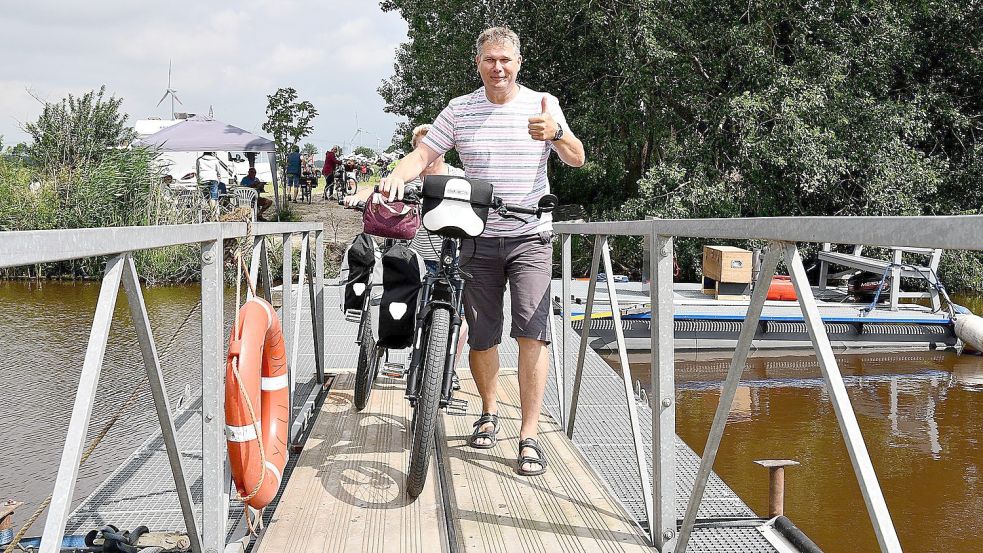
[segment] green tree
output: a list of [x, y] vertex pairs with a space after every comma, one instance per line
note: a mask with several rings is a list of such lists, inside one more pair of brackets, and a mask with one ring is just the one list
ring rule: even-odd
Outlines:
[[365, 156], [366, 157], [373, 158], [377, 156], [376, 152], [372, 149], [368, 147], [364, 146], [358, 146], [354, 149], [353, 153], [357, 155]]
[[35, 122], [27, 123], [24, 128], [33, 140], [28, 149], [32, 161], [47, 170], [72, 169], [84, 164], [97, 161], [115, 149], [128, 145], [136, 135], [127, 124], [128, 115], [121, 111], [122, 98], [106, 95], [105, 85], [97, 91], [90, 91], [79, 97], [70, 94], [59, 102], [45, 104], [42, 113]]
[[278, 154], [285, 157], [289, 152], [289, 148], [300, 143], [301, 139], [311, 134], [313, 130], [312, 120], [319, 114], [310, 101], [298, 101], [298, 96], [296, 90], [288, 87], [279, 89], [273, 94], [268, 96], [268, 103], [266, 111], [267, 121], [262, 125], [263, 130], [273, 135]]
[[631, 3], [584, 0], [544, 3], [508, 0], [444, 3], [415, 0], [383, 0], [383, 10], [399, 11], [407, 22], [409, 41], [398, 49], [394, 74], [379, 87], [388, 111], [408, 117], [395, 139], [405, 142], [408, 127], [433, 120], [450, 99], [482, 86], [474, 68], [474, 38], [488, 25], [505, 24], [521, 35], [523, 55], [520, 83], [558, 96], [571, 127], [586, 144], [588, 163], [582, 170], [569, 169], [551, 158], [550, 179], [562, 202], [586, 205], [591, 216], [608, 218], [803, 215], [886, 215], [945, 214], [981, 209], [983, 198], [983, 3], [952, 0], [805, 3], [789, 0], [640, 0]]
[[312, 155], [316, 156], [318, 154], [318, 150], [316, 146], [312, 143], [307, 142], [303, 145], [301, 149], [301, 153], [305, 155]]

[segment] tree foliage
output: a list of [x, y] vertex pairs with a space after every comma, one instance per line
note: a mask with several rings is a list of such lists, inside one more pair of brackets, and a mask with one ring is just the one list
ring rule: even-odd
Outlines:
[[375, 151], [371, 148], [364, 146], [357, 146], [353, 151], [354, 154], [364, 156], [369, 158], [373, 158], [377, 155]]
[[89, 162], [97, 162], [115, 149], [128, 145], [135, 135], [132, 129], [127, 125], [128, 115], [120, 110], [122, 99], [114, 96], [106, 97], [105, 85], [97, 91], [90, 91], [78, 97], [71, 94], [56, 103], [49, 102], [45, 103], [42, 113], [36, 121], [26, 124], [24, 130], [31, 136], [32, 142], [28, 148], [28, 153], [33, 162], [48, 170], [72, 169]]
[[847, 2], [659, 0], [632, 2], [573, 0], [557, 4], [502, 1], [432, 3], [419, 0], [385, 0], [382, 8], [400, 11], [409, 24], [409, 41], [398, 51], [394, 75], [379, 88], [389, 111], [409, 117], [409, 126], [432, 120], [452, 97], [469, 92], [481, 84], [474, 68], [474, 37], [489, 24], [506, 24], [521, 34], [524, 59], [519, 81], [559, 96], [571, 125], [588, 147], [590, 165], [583, 171], [556, 171], [557, 188], [567, 199], [605, 210], [634, 199], [638, 209], [673, 216], [808, 214], [887, 214], [946, 213], [983, 203], [981, 135], [983, 128], [983, 19], [980, 2]]
[[588, 164], [576, 171], [551, 160], [551, 181], [562, 202], [583, 204], [592, 215], [607, 218], [808, 215], [889, 215], [946, 214], [979, 210], [983, 204], [983, 3], [976, 0], [873, 0], [869, 2], [797, 0], [568, 0], [563, 2], [383, 0], [383, 10], [398, 10], [409, 24], [409, 42], [399, 47], [393, 76], [379, 87], [389, 111], [408, 117], [407, 127], [432, 120], [451, 98], [481, 86], [474, 65], [474, 38], [488, 25], [503, 24], [518, 32], [522, 41], [521, 83], [558, 95], [571, 127], [586, 144]]
[[301, 139], [311, 134], [313, 130], [312, 122], [318, 113], [310, 101], [298, 101], [298, 94], [294, 88], [279, 88], [274, 94], [267, 96], [268, 102], [266, 112], [267, 120], [262, 127], [264, 131], [273, 135], [278, 154], [285, 157], [289, 152], [291, 147], [300, 143]]
[[317, 155], [318, 151], [317, 146], [310, 142], [304, 144], [301, 148], [301, 153], [305, 155]]

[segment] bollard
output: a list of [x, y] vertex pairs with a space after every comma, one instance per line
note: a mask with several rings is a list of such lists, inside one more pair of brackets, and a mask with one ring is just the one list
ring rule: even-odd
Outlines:
[[4, 502], [0, 504], [0, 546], [4, 546], [10, 543], [14, 537], [14, 533], [12, 527], [13, 519], [12, 519], [14, 511], [24, 503], [8, 499]]
[[799, 463], [793, 460], [782, 460], [771, 459], [767, 460], [757, 460], [753, 462], [769, 469], [769, 518], [772, 518], [784, 515], [784, 467], [799, 465]]

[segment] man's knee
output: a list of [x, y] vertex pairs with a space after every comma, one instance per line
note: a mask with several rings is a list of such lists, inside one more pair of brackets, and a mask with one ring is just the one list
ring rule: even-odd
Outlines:
[[534, 350], [543, 348], [548, 347], [549, 343], [548, 341], [540, 340], [535, 338], [523, 337], [516, 337], [520, 350], [525, 349], [532, 349]]

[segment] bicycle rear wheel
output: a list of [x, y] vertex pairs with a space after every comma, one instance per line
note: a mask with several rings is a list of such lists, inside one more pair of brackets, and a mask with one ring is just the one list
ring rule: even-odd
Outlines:
[[366, 308], [363, 313], [363, 320], [360, 325], [360, 334], [359, 338], [360, 344], [355, 378], [354, 405], [357, 411], [363, 410], [367, 404], [376, 375], [376, 367], [378, 359], [376, 344], [372, 331], [372, 313], [371, 308]]
[[407, 493], [412, 497], [418, 496], [422, 491], [426, 482], [429, 463], [435, 444], [435, 435], [441, 388], [441, 382], [447, 357], [450, 328], [450, 311], [439, 308], [432, 312], [427, 331], [427, 344], [422, 357], [420, 382], [417, 391], [417, 398], [412, 426], [413, 438], [410, 453], [409, 473], [407, 480]]

